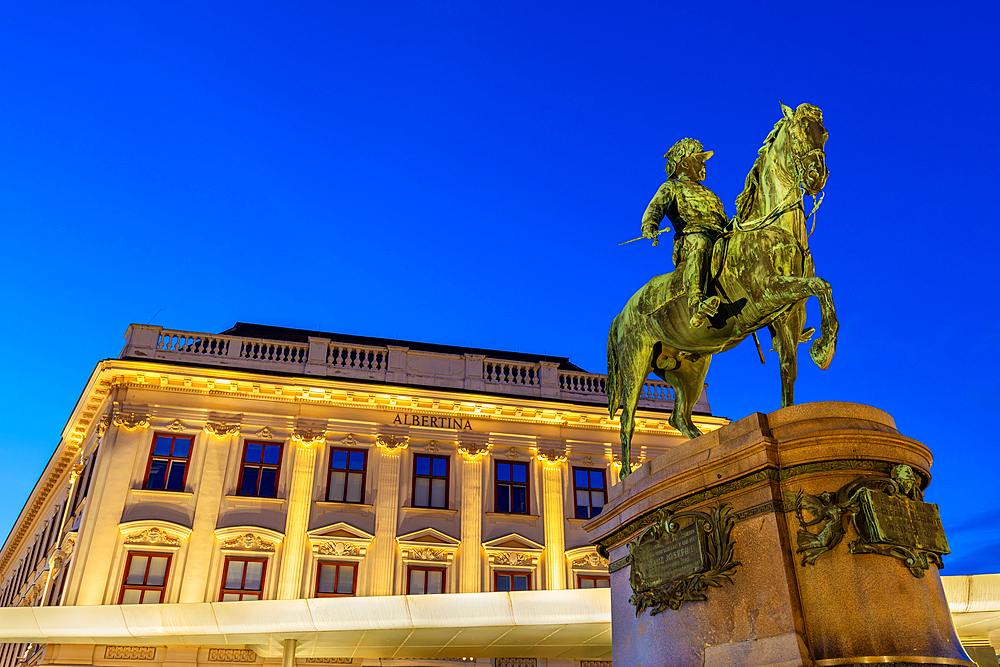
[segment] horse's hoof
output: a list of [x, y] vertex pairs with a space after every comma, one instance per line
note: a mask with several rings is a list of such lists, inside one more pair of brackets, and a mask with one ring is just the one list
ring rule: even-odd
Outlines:
[[825, 370], [829, 367], [835, 352], [835, 343], [827, 343], [823, 336], [821, 338], [814, 342], [810, 349], [810, 355], [814, 362], [820, 369]]

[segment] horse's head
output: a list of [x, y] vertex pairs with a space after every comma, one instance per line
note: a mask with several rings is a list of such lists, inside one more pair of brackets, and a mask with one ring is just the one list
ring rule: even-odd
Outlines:
[[794, 111], [788, 106], [780, 104], [785, 118], [785, 127], [791, 150], [788, 156], [787, 165], [798, 183], [802, 184], [807, 194], [814, 195], [820, 192], [825, 185], [828, 175], [828, 171], [825, 164], [824, 146], [829, 135], [824, 127], [821, 109], [811, 104], [801, 104]]

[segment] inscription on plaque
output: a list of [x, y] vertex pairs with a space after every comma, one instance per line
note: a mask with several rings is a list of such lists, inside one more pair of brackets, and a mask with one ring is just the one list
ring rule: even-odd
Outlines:
[[943, 554], [950, 553], [937, 505], [908, 499], [902, 496], [890, 496], [876, 489], [865, 489], [859, 493], [860, 510], [856, 516], [856, 526], [864, 540], [871, 543], [889, 544]]
[[658, 539], [652, 540], [636, 546], [633, 552], [633, 565], [646, 586], [659, 586], [706, 570], [707, 566], [701, 522], [695, 521], [672, 534], [667, 533]]

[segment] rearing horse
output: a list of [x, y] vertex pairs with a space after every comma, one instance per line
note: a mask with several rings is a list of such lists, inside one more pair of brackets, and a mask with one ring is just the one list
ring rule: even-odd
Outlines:
[[668, 423], [691, 439], [701, 435], [690, 415], [700, 397], [712, 355], [732, 349], [753, 332], [768, 326], [779, 358], [783, 407], [793, 405], [797, 344], [808, 341], [813, 331], [804, 329], [806, 298], [817, 296], [821, 310], [821, 334], [809, 351], [817, 366], [828, 368], [835, 350], [838, 327], [830, 284], [816, 276], [808, 244], [802, 192], [814, 196], [822, 192], [827, 178], [824, 149], [827, 136], [819, 107], [803, 103], [795, 110], [781, 104], [783, 115], [766, 139], [737, 199], [737, 213], [725, 235], [715, 246], [706, 295], [718, 295], [722, 301], [717, 315], [709, 319], [704, 327], [692, 328], [683, 285], [683, 263], [672, 273], [656, 277], [634, 294], [613, 322], [609, 331], [607, 396], [612, 419], [621, 405], [622, 478], [631, 473], [630, 446], [635, 424], [635, 410], [644, 381], [651, 371], [674, 387], [674, 407]]

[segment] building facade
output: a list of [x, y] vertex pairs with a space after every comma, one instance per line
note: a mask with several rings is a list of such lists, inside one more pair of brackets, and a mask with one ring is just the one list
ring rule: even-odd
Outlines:
[[[565, 359], [239, 324], [223, 334], [200, 334], [132, 324], [120, 357], [96, 364], [51, 459], [0, 553], [0, 608], [165, 605], [162, 609], [195, 609], [208, 602], [247, 615], [271, 613], [275, 601], [461, 593], [570, 591], [608, 586], [607, 564], [589, 544], [581, 525], [600, 511], [618, 475], [618, 420], [608, 418], [603, 376], [583, 371]], [[232, 635], [199, 643], [197, 639], [164, 640], [162, 614], [156, 642], [103, 646], [98, 638], [78, 643], [10, 642], [0, 645], [0, 667], [18, 664], [185, 664], [299, 659], [294, 638], [282, 651]], [[652, 380], [644, 386], [633, 444], [634, 466], [686, 440], [667, 423], [672, 402], [670, 386]], [[337, 662], [390, 661], [512, 657], [483, 640], [473, 654], [406, 650], [404, 640], [386, 639], [379, 648], [311, 646], [311, 659]], [[705, 431], [723, 426], [703, 397], [696, 409], [695, 422]], [[551, 660], [610, 658], [607, 650], [549, 652]]]

